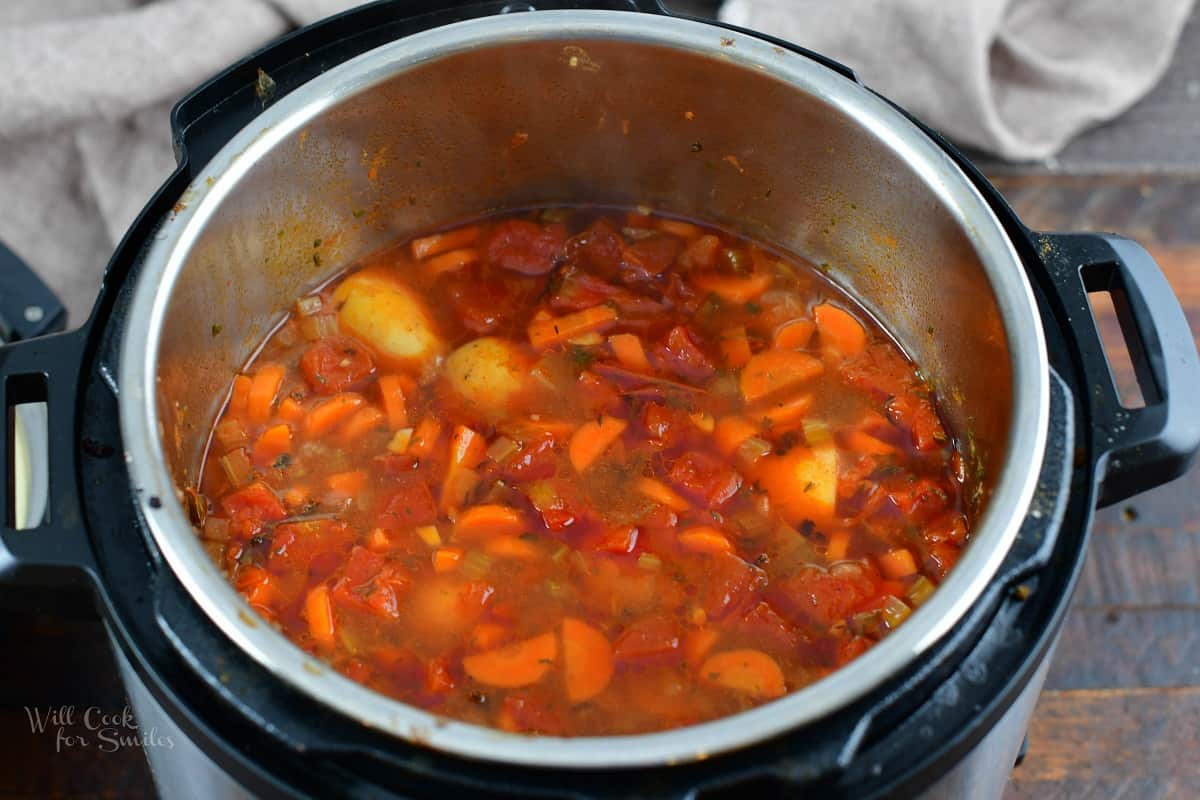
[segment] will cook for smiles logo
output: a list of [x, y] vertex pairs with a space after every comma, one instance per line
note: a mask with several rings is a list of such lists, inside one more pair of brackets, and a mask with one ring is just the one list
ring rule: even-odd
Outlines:
[[172, 749], [175, 743], [170, 736], [162, 735], [156, 727], [144, 731], [139, 727], [129, 705], [114, 713], [93, 705], [82, 709], [71, 705], [52, 707], [25, 707], [31, 733], [54, 738], [56, 753], [71, 748], [92, 748], [109, 753], [125, 747], [160, 747]]

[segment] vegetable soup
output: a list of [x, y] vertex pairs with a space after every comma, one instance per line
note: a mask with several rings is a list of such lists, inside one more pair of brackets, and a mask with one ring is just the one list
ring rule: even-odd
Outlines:
[[233, 383], [213, 432], [199, 489], [187, 503], [207, 548], [251, 606], [301, 647], [378, 692], [436, 713], [511, 731], [580, 737], [659, 731], [732, 714], [809, 685], [868, 650], [928, 598], [967, 542], [961, 455], [941, 424], [932, 389], [884, 331], [809, 264], [713, 227], [633, 210], [550, 208], [496, 216], [397, 244], [359, 263], [317, 292], [303, 296]]

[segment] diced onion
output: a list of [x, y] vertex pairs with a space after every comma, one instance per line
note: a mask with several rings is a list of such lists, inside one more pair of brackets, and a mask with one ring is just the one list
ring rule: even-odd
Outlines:
[[906, 597], [913, 605], [918, 607], [924, 603], [934, 591], [936, 587], [929, 579], [924, 576], [918, 576], [914, 583], [909, 588]]
[[735, 456], [738, 463], [744, 467], [751, 467], [772, 452], [772, 445], [764, 439], [757, 437], [750, 437], [742, 442], [738, 447]]
[[811, 447], [816, 447], [827, 443], [832, 440], [832, 433], [827, 423], [822, 420], [810, 419], [805, 419], [802, 424], [804, 436], [807, 444]]
[[643, 569], [649, 571], [659, 571], [662, 566], [662, 560], [657, 556], [650, 553], [642, 553], [638, 558], [638, 566]]
[[507, 460], [519, 450], [519, 447], [515, 441], [505, 436], [500, 436], [488, 446], [486, 453], [486, 457], [495, 463], [501, 463]]
[[482, 551], [472, 550], [466, 556], [463, 562], [462, 571], [468, 578], [475, 579], [482, 578], [491, 568], [493, 561], [491, 557]]
[[882, 607], [880, 611], [882, 618], [887, 624], [890, 629], [896, 628], [906, 619], [911, 615], [913, 609], [901, 600], [889, 594], [885, 599]]
[[224, 542], [229, 540], [231, 536], [229, 522], [227, 519], [216, 517], [208, 517], [205, 521], [203, 528], [203, 538], [210, 541], [219, 542]]
[[438, 528], [432, 524], [418, 527], [415, 531], [420, 539], [428, 546], [432, 548], [441, 547], [442, 541]]
[[252, 468], [244, 449], [237, 449], [221, 457], [219, 462], [226, 477], [234, 487], [241, 487], [249, 481], [252, 475]]
[[323, 302], [320, 296], [316, 295], [310, 295], [300, 298], [297, 302], [296, 306], [297, 314], [302, 317], [312, 317], [319, 313], [323, 307]]

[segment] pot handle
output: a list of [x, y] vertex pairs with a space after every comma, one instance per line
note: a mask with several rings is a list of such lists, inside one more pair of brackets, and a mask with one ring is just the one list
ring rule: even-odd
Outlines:
[[[1035, 241], [1078, 341], [1088, 386], [1083, 399], [1090, 411], [1100, 479], [1098, 507], [1107, 506], [1179, 477], [1189, 468], [1200, 446], [1200, 415], [1195, 412], [1196, 397], [1200, 397], [1200, 364], [1193, 334], [1177, 299], [1157, 264], [1143, 247], [1128, 239], [1110, 234], [1035, 234]], [[1089, 292], [1109, 291], [1145, 403], [1143, 408], [1125, 408], [1120, 401], [1088, 300]]]
[[[75, 466], [76, 446], [76, 410], [80, 366], [86, 334], [84, 330], [42, 335], [63, 327], [66, 312], [50, 290], [9, 250], [0, 244], [0, 314], [7, 323], [8, 343], [0, 343], [0, 585], [61, 586], [81, 584], [94, 561], [82, 519]], [[15, 405], [45, 402], [48, 485], [45, 514], [40, 522], [26, 529], [17, 530], [14, 481]]]

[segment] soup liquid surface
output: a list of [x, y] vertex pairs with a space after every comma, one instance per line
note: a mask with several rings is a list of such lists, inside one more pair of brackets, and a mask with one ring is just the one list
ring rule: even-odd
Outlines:
[[736, 713], [810, 684], [862, 654], [925, 601], [956, 560], [967, 538], [960, 456], [938, 416], [933, 393], [899, 349], [855, 304], [808, 265], [720, 230], [634, 211], [576, 208], [502, 215], [394, 245], [299, 302], [244, 372], [233, 378], [228, 404], [216, 423], [199, 490], [187, 503], [207, 548], [252, 607], [294, 641], [348, 676], [384, 694], [439, 714], [511, 731], [571, 736], [625, 734], [673, 728]]

